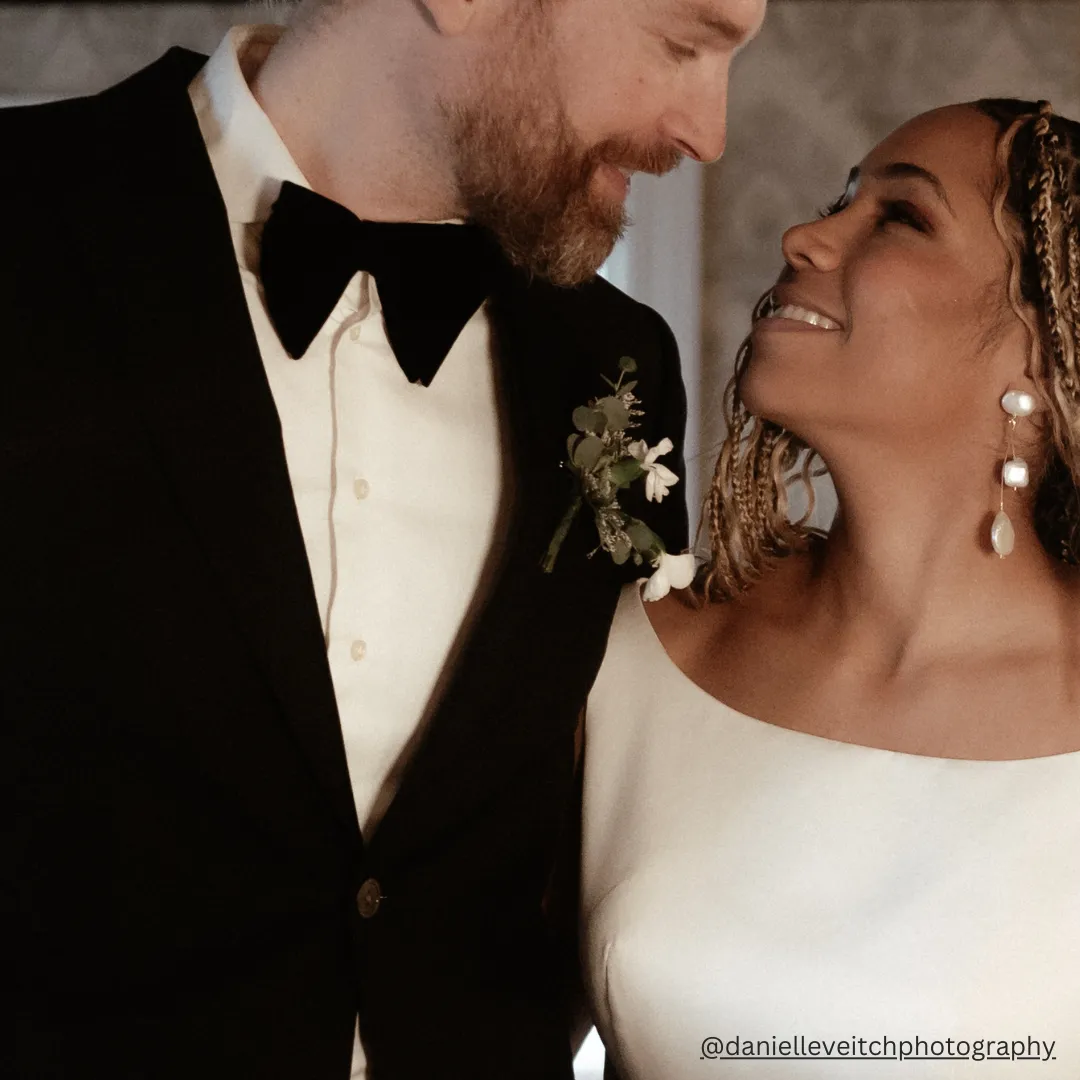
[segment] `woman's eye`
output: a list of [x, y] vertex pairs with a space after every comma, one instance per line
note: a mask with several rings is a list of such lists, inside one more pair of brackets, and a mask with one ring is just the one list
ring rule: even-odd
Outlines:
[[823, 219], [834, 215], [847, 209], [855, 199], [860, 186], [860, 179], [859, 170], [855, 168], [850, 171], [844, 191], [831, 203], [819, 211], [819, 218]]
[[846, 209], [850, 202], [849, 194], [846, 191], [825, 207], [818, 211], [819, 218], [823, 219], [834, 215]]
[[881, 204], [881, 210], [878, 223], [882, 225], [893, 222], [904, 225], [912, 228], [919, 232], [927, 232], [928, 228], [924, 219], [912, 204], [902, 201], [886, 201]]
[[692, 60], [697, 58], [698, 52], [696, 48], [689, 46], [683, 45], [665, 37], [664, 43], [669, 53], [675, 58], [679, 60]]

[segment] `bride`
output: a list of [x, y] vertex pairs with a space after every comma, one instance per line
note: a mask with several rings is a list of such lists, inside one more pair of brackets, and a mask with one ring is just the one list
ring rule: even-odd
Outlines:
[[[822, 219], [791, 228], [781, 242], [787, 268], [758, 310], [732, 384], [731, 425], [706, 507], [712, 554], [695, 588], [644, 608], [635, 586], [625, 590], [586, 719], [583, 891], [584, 962], [594, 1014], [611, 1066], [623, 1080], [1019, 1077], [1080, 1078], [1080, 213], [1080, 127], [1041, 104], [996, 100], [939, 109], [908, 122], [868, 154]], [[787, 520], [787, 487], [807, 482], [815, 457], [827, 463], [841, 507], [828, 537]]]

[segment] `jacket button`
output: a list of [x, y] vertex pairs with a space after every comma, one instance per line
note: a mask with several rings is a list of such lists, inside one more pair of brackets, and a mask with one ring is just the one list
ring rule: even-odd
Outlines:
[[357, 895], [357, 907], [361, 918], [370, 919], [375, 915], [383, 898], [379, 882], [373, 878], [369, 878], [361, 886]]

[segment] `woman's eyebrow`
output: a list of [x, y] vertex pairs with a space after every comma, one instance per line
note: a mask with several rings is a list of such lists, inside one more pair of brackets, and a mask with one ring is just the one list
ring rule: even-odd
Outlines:
[[869, 176], [875, 179], [917, 179], [928, 183], [953, 217], [957, 217], [948, 198], [944, 185], [936, 175], [923, 167], [909, 162], [893, 162], [870, 171]]

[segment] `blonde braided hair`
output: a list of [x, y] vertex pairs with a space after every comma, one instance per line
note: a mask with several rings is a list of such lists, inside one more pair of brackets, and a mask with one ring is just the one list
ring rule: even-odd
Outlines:
[[[1080, 320], [1080, 124], [1055, 115], [1048, 103], [986, 98], [973, 106], [998, 123], [997, 178], [992, 204], [994, 222], [1010, 257], [1007, 291], [1012, 308], [1028, 328], [1031, 342], [1030, 373], [1046, 406], [1050, 432], [1047, 460], [1037, 479], [1034, 519], [1039, 538], [1049, 553], [1073, 565], [1080, 563], [1080, 372], [1078, 366]], [[724, 395], [728, 429], [705, 502], [703, 524], [708, 528], [710, 555], [698, 587], [707, 599], [727, 600], [745, 591], [782, 557], [809, 549], [825, 533], [808, 525], [814, 506], [813, 477], [825, 471], [818, 454], [786, 429], [749, 413], [739, 398], [738, 384], [751, 358], [751, 338], [745, 338], [737, 354], [734, 373]], [[808, 508], [796, 522], [789, 521], [789, 488], [802, 486]], [[766, 313], [772, 294], [765, 294], [754, 307], [754, 323]]]
[[[743, 342], [736, 357], [735, 370], [725, 392], [725, 415], [728, 427], [705, 503], [703, 522], [708, 530], [711, 552], [700, 587], [708, 599], [728, 599], [752, 586], [777, 559], [808, 549], [814, 538], [825, 535], [808, 525], [816, 500], [811, 478], [825, 467], [814, 451], [785, 428], [750, 414], [740, 399], [738, 389], [740, 378], [751, 358], [751, 340], [749, 336]], [[789, 486], [801, 482], [807, 503], [806, 511], [793, 523], [789, 518]], [[756, 303], [752, 320], [757, 323], [771, 303], [771, 290]]]
[[1080, 124], [1054, 114], [1049, 101], [1027, 102], [1010, 99], [989, 99], [974, 103], [978, 110], [998, 122], [998, 175], [994, 201], [994, 219], [1009, 256], [1010, 268], [1008, 293], [1013, 309], [1029, 329], [1031, 342], [1029, 372], [1043, 401], [1049, 432], [1047, 460], [1037, 479], [1034, 521], [1040, 539], [1047, 551], [1071, 565], [1080, 562], [1080, 288]]

